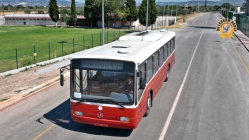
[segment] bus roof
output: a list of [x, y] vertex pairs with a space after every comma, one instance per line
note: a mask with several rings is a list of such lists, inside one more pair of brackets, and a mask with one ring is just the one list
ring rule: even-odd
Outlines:
[[163, 45], [175, 36], [175, 33], [171, 31], [159, 30], [152, 30], [154, 31], [142, 32], [136, 32], [122, 36], [116, 41], [106, 44], [103, 46], [98, 46], [84, 51], [78, 55], [73, 57], [72, 59], [100, 59], [115, 60], [132, 61], [136, 63], [141, 63], [150, 56], [156, 51]]

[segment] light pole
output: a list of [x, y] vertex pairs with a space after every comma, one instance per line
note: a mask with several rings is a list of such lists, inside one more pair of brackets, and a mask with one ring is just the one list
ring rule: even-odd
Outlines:
[[104, 0], [102, 0], [102, 47], [104, 44]]
[[178, 0], [177, 0], [176, 11], [176, 16], [175, 23], [177, 23], [177, 18], [178, 6]]
[[165, 5], [163, 8], [163, 18], [164, 16], [163, 21], [163, 25], [164, 27], [165, 19]]
[[168, 13], [167, 11], [169, 17], [169, 3], [168, 5]]
[[147, 32], [148, 24], [148, 0], [147, 0], [147, 4], [146, 15], [146, 30]]
[[171, 11], [171, 17], [172, 15], [173, 7], [174, 7], [172, 4]]
[[193, 6], [194, 8], [193, 4], [193, 0], [192, 1], [192, 14], [193, 12]]

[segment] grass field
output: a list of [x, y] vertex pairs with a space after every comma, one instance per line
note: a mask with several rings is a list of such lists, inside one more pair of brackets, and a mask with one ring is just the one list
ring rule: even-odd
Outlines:
[[[64, 55], [79, 51], [96, 46], [99, 46], [101, 43], [101, 29], [72, 28], [58, 28], [52, 27], [30, 26], [0, 26], [0, 66], [0, 73], [6, 71], [20, 67], [26, 66], [32, 64], [43, 61], [58, 57]], [[105, 29], [105, 43], [118, 39], [119, 36], [126, 34], [129, 30], [109, 29]], [[36, 56], [34, 60], [34, 53], [36, 53]], [[61, 43], [62, 41], [67, 43]]]

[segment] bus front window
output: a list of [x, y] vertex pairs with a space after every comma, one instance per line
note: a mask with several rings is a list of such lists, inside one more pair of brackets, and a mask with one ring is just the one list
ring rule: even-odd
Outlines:
[[[134, 65], [133, 63], [123, 62], [126, 63], [131, 66], [126, 68], [122, 70], [95, 69], [85, 68], [84, 67], [80, 68], [75, 67], [72, 65], [73, 70], [72, 79], [71, 78], [73, 89], [73, 93], [71, 93], [71, 98], [75, 99], [77, 100], [78, 99], [73, 96], [76, 94], [80, 96], [81, 98], [80, 100], [96, 102], [101, 102], [107, 99], [109, 100], [109, 99], [119, 103], [126, 104], [133, 104], [134, 100], [134, 95], [136, 94], [134, 88]], [[107, 102], [110, 104], [115, 104], [112, 102]]]

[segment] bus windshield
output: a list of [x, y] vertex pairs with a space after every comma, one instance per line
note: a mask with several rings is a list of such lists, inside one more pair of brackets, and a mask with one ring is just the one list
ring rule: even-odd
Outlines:
[[135, 68], [134, 63], [130, 62], [115, 61], [107, 60], [94, 60], [76, 59], [72, 61], [72, 68], [71, 81], [72, 85], [71, 92], [71, 98], [82, 101], [96, 102], [112, 104], [133, 104], [135, 92], [134, 87], [134, 74]]

